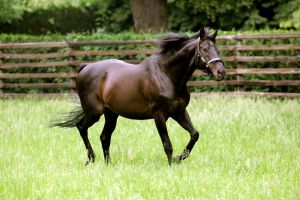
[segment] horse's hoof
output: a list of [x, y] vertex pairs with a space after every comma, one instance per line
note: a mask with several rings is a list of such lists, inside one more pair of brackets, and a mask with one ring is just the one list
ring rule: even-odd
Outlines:
[[111, 163], [111, 159], [109, 158], [105, 158], [105, 162], [107, 165]]
[[189, 156], [190, 152], [189, 150], [185, 149], [182, 154], [181, 157], [182, 161], [183, 160], [185, 159]]
[[95, 163], [93, 162], [95, 161], [89, 160], [85, 162], [85, 166], [89, 165], [91, 163]]
[[179, 154], [178, 156], [173, 157], [172, 162], [173, 163], [180, 164], [182, 160], [181, 154], [180, 156]]

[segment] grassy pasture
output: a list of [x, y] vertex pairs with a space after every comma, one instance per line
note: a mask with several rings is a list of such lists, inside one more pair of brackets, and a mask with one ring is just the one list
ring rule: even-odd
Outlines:
[[[200, 138], [189, 158], [179, 165], [168, 166], [161, 142], [153, 121], [136, 121], [119, 118], [117, 128], [112, 137], [111, 152], [112, 163], [106, 167], [103, 161], [101, 146], [99, 139], [99, 134], [102, 129], [104, 118], [90, 129], [90, 139], [96, 155], [96, 163], [85, 168], [84, 164], [87, 159], [84, 145], [76, 129], [46, 128], [45, 123], [72, 108], [72, 103], [61, 99], [54, 100], [24, 99], [0, 100], [0, 199], [300, 199], [300, 100], [269, 100], [262, 98], [241, 98], [212, 96], [199, 99], [192, 99], [188, 109], [192, 119], [200, 134]], [[173, 146], [175, 155], [180, 153], [188, 142], [190, 136], [174, 122], [170, 119], [168, 123], [169, 133]]]

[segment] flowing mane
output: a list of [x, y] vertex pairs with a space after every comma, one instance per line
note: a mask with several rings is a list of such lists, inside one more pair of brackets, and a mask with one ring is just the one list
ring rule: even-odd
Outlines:
[[171, 51], [176, 51], [182, 47], [190, 38], [189, 36], [185, 34], [174, 33], [170, 33], [160, 39], [160, 52], [158, 52], [162, 55], [164, 55]]
[[[160, 45], [160, 49], [159, 53], [162, 55], [164, 55], [168, 53], [169, 52], [176, 51], [183, 47], [187, 42], [188, 41], [196, 39], [200, 36], [199, 32], [197, 32], [197, 33], [191, 36], [186, 35], [188, 34], [176, 33], [170, 33], [165, 36], [161, 38], [159, 43]], [[205, 34], [207, 39], [211, 40], [215, 39], [211, 36], [209, 29], [207, 28], [205, 28]]]

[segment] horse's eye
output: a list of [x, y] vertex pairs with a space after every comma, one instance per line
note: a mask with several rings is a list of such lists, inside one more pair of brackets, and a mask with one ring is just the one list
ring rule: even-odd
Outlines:
[[203, 52], [208, 52], [210, 50], [207, 48], [202, 49], [205, 51]]

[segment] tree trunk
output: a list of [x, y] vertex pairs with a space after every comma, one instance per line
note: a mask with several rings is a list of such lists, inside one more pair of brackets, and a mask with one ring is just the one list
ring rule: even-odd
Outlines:
[[130, 4], [133, 17], [134, 25], [135, 32], [145, 32], [150, 31], [158, 33], [159, 32], [163, 31], [167, 31], [168, 25], [167, 3], [167, 0], [130, 0]]

